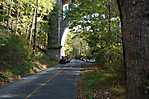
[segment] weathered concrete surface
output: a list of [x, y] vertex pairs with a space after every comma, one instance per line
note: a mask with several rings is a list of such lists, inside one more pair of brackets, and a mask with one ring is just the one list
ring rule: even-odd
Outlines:
[[51, 25], [49, 29], [50, 29], [50, 32], [48, 34], [48, 43], [47, 52], [49, 56], [53, 59], [58, 60], [60, 60], [60, 54], [61, 46], [61, 42], [64, 32], [64, 31], [68, 25], [68, 20], [63, 18], [63, 0], [56, 0], [56, 4], [59, 10], [57, 11], [56, 9], [57, 13], [55, 14], [54, 12], [51, 17], [52, 17], [49, 23], [51, 23]]
[[47, 51], [47, 55], [52, 59], [59, 61], [60, 59], [60, 48], [58, 49], [48, 49]]

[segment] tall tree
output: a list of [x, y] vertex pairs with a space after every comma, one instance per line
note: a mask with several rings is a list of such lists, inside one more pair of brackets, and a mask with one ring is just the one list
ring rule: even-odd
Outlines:
[[35, 25], [33, 38], [33, 52], [35, 53], [36, 44], [36, 40], [37, 30], [37, 19], [38, 15], [37, 17], [38, 11], [38, 0], [36, 0], [36, 4], [35, 13]]
[[149, 15], [149, 1], [147, 0], [117, 0], [119, 8], [121, 18], [122, 26], [123, 43], [124, 55], [126, 68], [127, 74], [127, 88], [128, 90], [127, 99], [149, 99], [149, 97], [145, 94], [147, 94], [146, 83], [145, 85], [146, 77], [148, 74], [149, 58], [149, 35], [149, 29], [148, 25], [149, 21], [148, 17]]

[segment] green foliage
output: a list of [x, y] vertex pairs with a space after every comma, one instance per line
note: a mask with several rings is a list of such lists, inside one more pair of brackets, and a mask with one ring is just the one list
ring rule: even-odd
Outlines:
[[66, 41], [64, 45], [65, 49], [65, 52], [66, 56], [73, 57], [80, 57], [80, 58], [84, 57], [85, 58], [89, 52], [89, 48], [87, 42], [80, 37], [80, 35], [76, 35], [75, 33], [71, 32], [70, 31], [67, 35]]
[[[113, 86], [115, 87], [111, 88], [112, 92], [112, 94], [119, 97], [123, 97], [126, 92], [126, 90], [123, 86], [117, 85], [118, 86]], [[122, 99], [124, 98], [119, 98]]]
[[13, 36], [4, 36], [0, 38], [0, 55], [1, 53], [0, 60], [0, 67], [2, 70], [9, 69], [11, 70], [11, 72], [17, 75], [25, 74], [25, 73], [29, 72], [29, 71], [31, 68], [31, 49], [30, 51], [24, 39], [16, 36], [11, 35]]
[[97, 86], [101, 88], [104, 87], [106, 87], [111, 86], [111, 85], [116, 77], [115, 76], [115, 75], [108, 72], [103, 71], [100, 71], [96, 72], [92, 72], [87, 74], [84, 78], [85, 82], [85, 87], [86, 85], [87, 90], [92, 90], [96, 88], [97, 88]]
[[[98, 92], [100, 93], [100, 91], [104, 92], [108, 92], [106, 90], [108, 89], [109, 90], [111, 95], [113, 96], [111, 97], [116, 97], [113, 99], [124, 99], [122, 98], [126, 91], [124, 87], [125, 86], [122, 86], [119, 82], [119, 78], [117, 73], [111, 71], [111, 70], [102, 68], [101, 70], [97, 71], [88, 72], [82, 75], [82, 80], [83, 84], [82, 89], [83, 87], [83, 95], [87, 97], [87, 99], [94, 99], [95, 92], [98, 96]], [[100, 96], [102, 96], [104, 93], [100, 94], [99, 95]]]
[[7, 82], [8, 81], [8, 77], [0, 73], [0, 82]]
[[[71, 5], [71, 7], [68, 15], [70, 20], [70, 24], [69, 28], [70, 28], [72, 33], [73, 33], [79, 37], [87, 43], [88, 44], [84, 44], [88, 47], [89, 53], [87, 53], [83, 56], [86, 56], [90, 58], [96, 59], [97, 63], [109, 65], [114, 65], [118, 66], [122, 64], [123, 57], [122, 52], [122, 46], [120, 28], [119, 23], [120, 25], [120, 20], [116, 9], [116, 5], [112, 2], [115, 2], [112, 0], [95, 0], [95, 2], [94, 2], [91, 0], [82, 0], [75, 4]], [[86, 50], [85, 48], [81, 48], [82, 50]], [[109, 8], [110, 5], [110, 10]]]
[[64, 47], [66, 48], [64, 49], [65, 51], [66, 56], [72, 57], [73, 55], [73, 39], [72, 39], [74, 35], [72, 33], [68, 33], [67, 36], [67, 37]]
[[[5, 32], [3, 31], [7, 31], [20, 36], [27, 39], [29, 43], [33, 43], [32, 40], [33, 39], [31, 31], [33, 31], [35, 26], [33, 25], [35, 25], [33, 21], [36, 7], [36, 0], [4, 0], [0, 1], [0, 31]], [[54, 2], [56, 1], [52, 0], [39, 0], [38, 4], [37, 19], [37, 27], [36, 25], [37, 30], [36, 37], [37, 35], [36, 40], [39, 44], [41, 46], [46, 46], [47, 42], [46, 44], [47, 40], [44, 38], [47, 38], [47, 33], [49, 33], [48, 24], [48, 17], [49, 13], [53, 10]], [[40, 39], [38, 38], [39, 36], [40, 38]]]
[[105, 56], [104, 58], [105, 52], [103, 49], [99, 49], [96, 53], [97, 54], [93, 54], [96, 56], [96, 62], [101, 64], [105, 64], [106, 60]]
[[[33, 51], [32, 49], [34, 38], [36, 41], [36, 46], [38, 46], [41, 48], [45, 49], [47, 46], [47, 35], [50, 31], [48, 22], [50, 17], [49, 14], [53, 9], [54, 4], [55, 6], [55, 1], [53, 0], [39, 0], [38, 4], [37, 5], [36, 0], [0, 0], [0, 55], [1, 53], [0, 60], [0, 71], [4, 71], [4, 72], [8, 71], [16, 75], [22, 75], [28, 73], [33, 66], [32, 62], [33, 54], [32, 56]], [[35, 28], [35, 9], [37, 9], [37, 24], [36, 28], [37, 32], [35, 35], [35, 39], [33, 36]], [[42, 59], [44, 60], [48, 60], [47, 56]], [[38, 50], [36, 49], [36, 51], [40, 51]]]
[[47, 66], [52, 65], [53, 65], [57, 63], [58, 62], [52, 59], [47, 55], [44, 53], [40, 52], [39, 51], [37, 55], [36, 53], [36, 57], [35, 55], [33, 59], [34, 61], [38, 61], [42, 64], [49, 65]]

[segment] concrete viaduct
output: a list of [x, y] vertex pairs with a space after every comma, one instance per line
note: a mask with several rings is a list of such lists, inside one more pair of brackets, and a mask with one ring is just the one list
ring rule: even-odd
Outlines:
[[64, 4], [69, 4], [73, 1], [71, 0], [56, 0], [57, 7], [59, 8], [58, 12], [54, 19], [51, 19], [55, 21], [53, 22], [56, 22], [51, 24], [56, 26], [52, 26], [55, 28], [49, 31], [51, 32], [48, 34], [48, 43], [47, 52], [48, 56], [49, 56], [53, 59], [59, 60], [60, 58], [61, 45], [61, 41], [64, 31], [68, 24], [68, 23], [67, 19], [63, 17], [63, 8]]

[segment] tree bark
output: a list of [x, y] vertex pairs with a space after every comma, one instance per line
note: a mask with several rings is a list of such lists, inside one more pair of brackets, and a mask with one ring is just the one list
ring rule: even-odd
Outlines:
[[96, 0], [92, 0], [93, 9], [93, 13], [96, 13]]
[[35, 11], [36, 12], [34, 8], [34, 13], [32, 17], [32, 21], [31, 25], [32, 23], [30, 30], [29, 45], [33, 44], [32, 43], [32, 41], [33, 29], [36, 27], [34, 26], [35, 20], [35, 13], [36, 15]]
[[[123, 85], [126, 85], [127, 75], [126, 66], [126, 62], [125, 49], [127, 48], [125, 48], [123, 36], [120, 38], [122, 39], [123, 53], [123, 66], [121, 68], [122, 75], [121, 78], [122, 80], [121, 81]], [[120, 12], [122, 12], [120, 7], [120, 3], [119, 0], [117, 0], [118, 8], [118, 9], [120, 13], [119, 14], [121, 21], [121, 26], [123, 27], [122, 17], [122, 13]], [[121, 30], [122, 32], [123, 34], [123, 30]]]
[[17, 30], [18, 31], [19, 19], [20, 15], [19, 8], [19, 3], [16, 4], [17, 8], [16, 10], [17, 10], [16, 22], [15, 33], [17, 35], [18, 35], [17, 32], [18, 34]]
[[[11, 28], [10, 25], [11, 20], [10, 16], [11, 18], [12, 9], [12, 5], [11, 3], [9, 7], [8, 5], [7, 11], [7, 15], [9, 18], [7, 20], [7, 27]], [[9, 1], [12, 3], [12, 0]]]
[[117, 0], [120, 12], [121, 17], [122, 27], [123, 45], [125, 62], [127, 74], [127, 99], [149, 99], [148, 95], [147, 95], [145, 87], [145, 83], [146, 77], [148, 74], [147, 70], [149, 65], [149, 23], [149, 18], [148, 20], [149, 14], [149, 1], [147, 0]]
[[[30, 37], [29, 43], [31, 46], [32, 42], [32, 38], [33, 40], [33, 47], [35, 45], [35, 38], [36, 34], [35, 34], [37, 26], [36, 27], [37, 23], [37, 16], [38, 4], [38, 0], [36, 0], [36, 7], [34, 8], [34, 12], [32, 17], [32, 21], [31, 25], [32, 23], [30, 30], [30, 36], [29, 39]], [[34, 49], [35, 48], [33, 48], [33, 49]]]
[[36, 46], [36, 40], [37, 28], [37, 21], [38, 15], [37, 17], [38, 11], [38, 0], [36, 0], [36, 4], [35, 15], [35, 25], [33, 37], [33, 54], [35, 54]]

